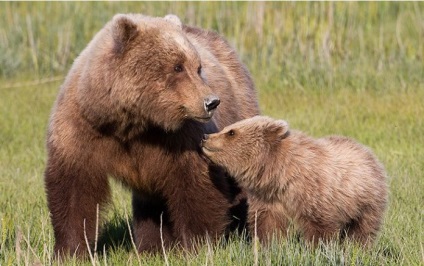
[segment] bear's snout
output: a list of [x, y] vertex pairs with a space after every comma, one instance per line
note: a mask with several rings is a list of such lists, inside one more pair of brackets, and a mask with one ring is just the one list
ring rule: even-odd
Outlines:
[[209, 137], [209, 136], [208, 134], [204, 134], [200, 142], [200, 146], [202, 149], [205, 148], [206, 142]]
[[204, 103], [204, 107], [206, 112], [209, 113], [217, 108], [217, 107], [220, 103], [220, 99], [216, 96], [214, 96], [212, 95], [205, 98]]

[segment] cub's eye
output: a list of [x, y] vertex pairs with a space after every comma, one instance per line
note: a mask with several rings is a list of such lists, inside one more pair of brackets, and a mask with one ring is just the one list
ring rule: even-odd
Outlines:
[[183, 65], [179, 64], [174, 67], [174, 71], [178, 73], [182, 72], [184, 69], [183, 70]]
[[201, 75], [202, 67], [203, 66], [199, 66], [197, 72], [199, 76]]
[[233, 130], [229, 130], [227, 133], [228, 136], [234, 136], [235, 135], [235, 131]]

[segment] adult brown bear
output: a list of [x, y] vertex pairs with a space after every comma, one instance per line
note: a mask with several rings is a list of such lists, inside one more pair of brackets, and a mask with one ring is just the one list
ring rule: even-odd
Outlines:
[[197, 237], [223, 235], [232, 222], [232, 210], [237, 209], [237, 194], [241, 191], [226, 178], [223, 170], [210, 165], [200, 156], [199, 143], [204, 133], [215, 132], [232, 123], [259, 113], [255, 89], [248, 72], [228, 43], [216, 33], [183, 25], [176, 16], [168, 15], [164, 19], [132, 14], [115, 16], [94, 38], [75, 61], [61, 88], [50, 118], [47, 140], [48, 158], [45, 174], [46, 191], [55, 237], [55, 253], [81, 256], [87, 253], [85, 234], [89, 243], [93, 243], [95, 237], [97, 208], [103, 210], [110, 197], [108, 176], [112, 176], [133, 190], [133, 226], [137, 248], [141, 251], [152, 251], [161, 247], [160, 230], [160, 217], [163, 216], [163, 238], [167, 246], [179, 243], [184, 247], [190, 248]]

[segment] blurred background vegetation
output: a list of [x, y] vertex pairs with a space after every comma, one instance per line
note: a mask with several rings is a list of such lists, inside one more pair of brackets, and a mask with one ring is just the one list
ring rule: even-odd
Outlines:
[[[224, 2], [4, 2], [0, 2], [0, 77], [5, 78], [23, 77], [32, 78], [41, 78], [65, 75], [73, 61], [91, 39], [114, 14], [131, 12], [159, 16], [171, 13], [178, 15], [184, 23], [214, 30], [225, 36], [238, 52], [251, 71], [256, 80], [263, 86], [270, 82], [277, 82], [279, 86], [288, 86], [300, 89], [305, 86], [336, 88], [341, 84], [356, 90], [371, 88], [375, 90], [385, 90], [389, 87], [404, 89], [409, 85], [417, 85], [423, 75], [424, 45], [424, 4], [419, 2], [303, 2], [299, 3], [287, 2]], [[379, 84], [379, 78], [391, 81]]]
[[[297, 128], [317, 137], [329, 134], [341, 134], [350, 136], [371, 147], [385, 165], [389, 173], [390, 201], [381, 236], [375, 248], [363, 251], [352, 245], [345, 247], [332, 246], [311, 250], [295, 241], [278, 243], [260, 251], [258, 259], [251, 245], [240, 240], [231, 241], [227, 246], [204, 247], [195, 257], [182, 254], [168, 256], [172, 265], [226, 265], [230, 264], [251, 265], [259, 261], [259, 265], [424, 265], [424, 150], [424, 2], [221, 2], [0, 2], [0, 265], [52, 265], [53, 238], [44, 191], [43, 174], [45, 163], [45, 139], [48, 117], [59, 88], [73, 61], [98, 31], [117, 13], [141, 13], [152, 16], [163, 16], [169, 13], [177, 14], [184, 23], [217, 31], [230, 42], [250, 71], [258, 89], [260, 107], [264, 114], [288, 120], [292, 128]], [[114, 200], [108, 215], [105, 237], [109, 250], [98, 258], [94, 264], [136, 264], [141, 261], [130, 248], [127, 225], [127, 220], [130, 215], [130, 193], [114, 183]], [[142, 262], [147, 265], [164, 265], [163, 257], [141, 256]]]

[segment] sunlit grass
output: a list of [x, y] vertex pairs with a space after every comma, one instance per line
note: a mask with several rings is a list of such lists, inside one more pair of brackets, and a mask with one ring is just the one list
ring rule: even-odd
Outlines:
[[[170, 13], [176, 14], [186, 23], [216, 30], [228, 39], [250, 70], [257, 86], [262, 112], [273, 117], [286, 119], [292, 127], [316, 137], [332, 134], [343, 134], [354, 138], [372, 148], [385, 165], [389, 173], [390, 201], [383, 228], [376, 246], [370, 250], [363, 250], [351, 244], [323, 246], [312, 250], [294, 238], [259, 248], [256, 262], [254, 244], [237, 237], [223, 245], [203, 245], [197, 254], [185, 254], [177, 250], [167, 253], [170, 265], [265, 265], [418, 265], [424, 262], [423, 244], [424, 240], [424, 148], [424, 78], [424, 4], [419, 2], [407, 3], [318, 3], [262, 3], [212, 2], [200, 3], [178, 2], [89, 2], [59, 2], [21, 3], [0, 2], [0, 265], [51, 264], [54, 239], [47, 209], [43, 180], [45, 157], [45, 139], [48, 117], [61, 82], [74, 59], [98, 30], [116, 13], [137, 12], [160, 16]], [[100, 244], [107, 246], [105, 253], [100, 245], [96, 259], [98, 264], [133, 265], [139, 262], [131, 244], [127, 222], [131, 215], [130, 192], [114, 183], [114, 200], [111, 204]], [[145, 265], [165, 265], [161, 254], [154, 256], [140, 256], [140, 262]], [[80, 265], [80, 261], [70, 260], [68, 265]]]

